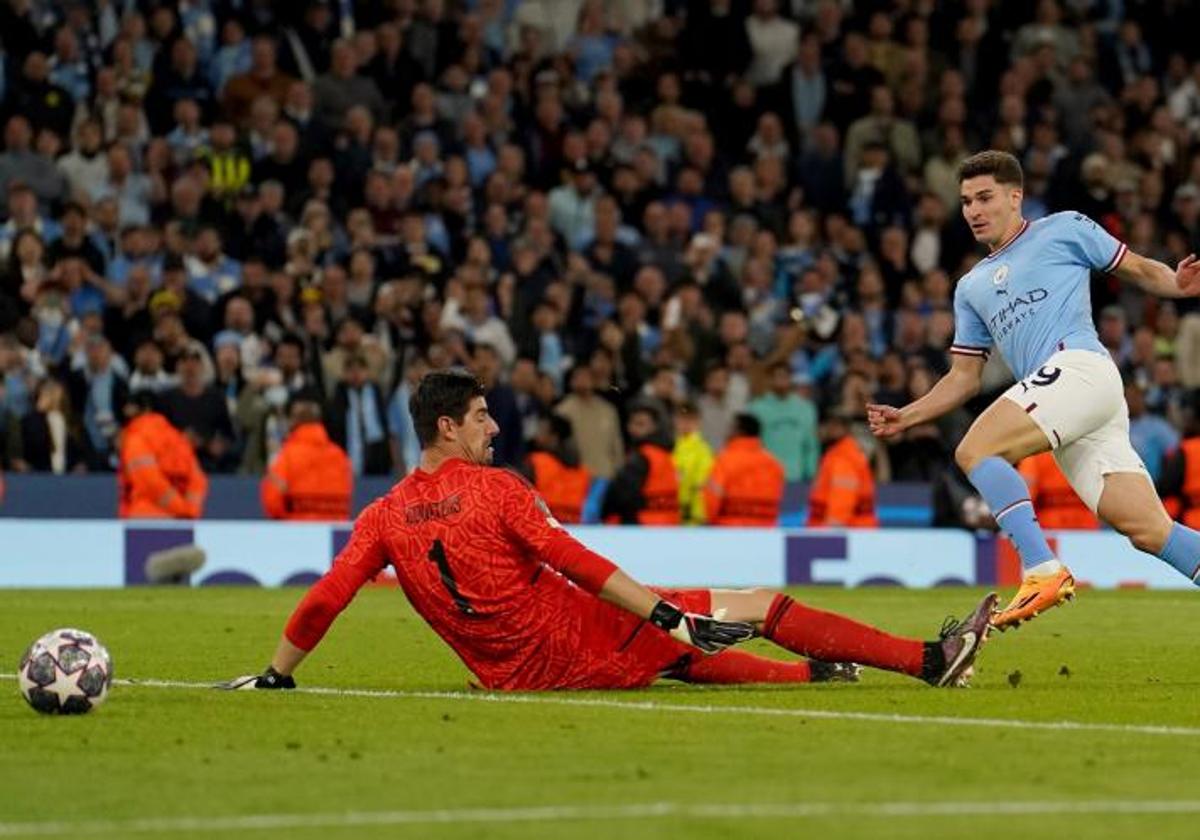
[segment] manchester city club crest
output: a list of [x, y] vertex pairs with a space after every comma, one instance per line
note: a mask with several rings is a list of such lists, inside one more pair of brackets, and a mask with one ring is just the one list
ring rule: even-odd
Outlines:
[[1009, 272], [1009, 267], [1006, 263], [998, 266], [992, 276], [992, 283], [995, 290], [998, 295], [1007, 295], [1007, 290], [1006, 285]]

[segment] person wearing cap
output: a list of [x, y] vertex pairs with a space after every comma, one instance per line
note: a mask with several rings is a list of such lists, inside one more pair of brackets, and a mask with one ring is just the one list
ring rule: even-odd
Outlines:
[[124, 518], [196, 519], [201, 515], [208, 489], [208, 482], [186, 437], [158, 412], [156, 398], [149, 390], [133, 393], [125, 404], [124, 415], [127, 421], [120, 438], [118, 483], [119, 497], [118, 516]]
[[642, 403], [632, 407], [626, 427], [633, 448], [624, 465], [619, 469], [606, 491], [602, 507], [602, 517], [606, 523], [668, 526], [680, 524], [679, 481], [671, 453], [671, 445], [663, 428], [658, 412], [650, 404]]
[[824, 417], [819, 428], [820, 439], [825, 449], [810, 489], [807, 527], [844, 527], [877, 528], [879, 524], [876, 513], [876, 498], [874, 477], [867, 457], [851, 433], [849, 419], [839, 411], [832, 411]]
[[735, 416], [732, 436], [717, 457], [704, 490], [703, 497], [708, 523], [720, 526], [776, 526], [778, 522], [786, 482], [782, 465], [763, 445], [761, 437], [761, 424], [752, 414], [741, 413]]
[[289, 432], [261, 482], [260, 495], [264, 510], [269, 518], [285, 520], [328, 520], [345, 521], [350, 519], [353, 484], [352, 466], [345, 450], [331, 440], [322, 422], [322, 405], [319, 393], [313, 390], [304, 390], [295, 394], [289, 402], [287, 415]]
[[679, 504], [684, 524], [702, 524], [706, 519], [703, 491], [714, 463], [713, 451], [702, 435], [700, 429], [700, 416], [697, 404], [689, 399], [679, 404], [674, 414], [675, 442], [672, 457], [678, 475], [679, 487]]
[[571, 250], [580, 250], [594, 238], [595, 230], [596, 204], [598, 197], [596, 176], [589, 161], [581, 156], [570, 165], [566, 182], [550, 191], [548, 198], [549, 221], [552, 228], [564, 238]]

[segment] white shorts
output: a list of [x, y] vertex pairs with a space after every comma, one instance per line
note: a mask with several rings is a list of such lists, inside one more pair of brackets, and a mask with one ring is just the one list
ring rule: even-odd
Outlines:
[[1103, 476], [1120, 472], [1141, 473], [1150, 481], [1148, 471], [1130, 443], [1128, 409], [1124, 399], [1122, 378], [1109, 356], [1086, 350], [1069, 349], [1057, 352], [1037, 371], [1010, 387], [1003, 396], [1022, 407], [1046, 435], [1060, 469], [1080, 498], [1095, 513], [1103, 488]]

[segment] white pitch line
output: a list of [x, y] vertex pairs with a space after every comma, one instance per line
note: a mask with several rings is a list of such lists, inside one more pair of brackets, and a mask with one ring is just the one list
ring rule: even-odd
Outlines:
[[[1179, 737], [1200, 737], [1200, 727], [1165, 725], [1125, 724], [1066, 720], [1044, 721], [1020, 719], [909, 715], [886, 713], [736, 705], [697, 704], [648, 700], [629, 701], [601, 698], [572, 697], [553, 693], [534, 694], [483, 692], [455, 692], [349, 689], [318, 687], [300, 687], [293, 691], [302, 694], [387, 699], [414, 699], [612, 709], [679, 714], [760, 716], [902, 724], [1046, 731], [1069, 731]], [[117, 685], [165, 689], [210, 690], [214, 687], [207, 683], [150, 679], [114, 680]], [[0, 675], [0, 679], [16, 679], [11, 675]]]
[[819, 818], [894, 818], [1092, 815], [1187, 815], [1200, 813], [1200, 800], [1068, 800], [1011, 802], [832, 802], [700, 804], [669, 802], [608, 806], [565, 805], [488, 808], [321, 813], [288, 813], [187, 817], [168, 817], [78, 822], [0, 822], [0, 837], [160, 833], [217, 832], [437, 824], [442, 825], [646, 820], [651, 819], [728, 819], [745, 820]]

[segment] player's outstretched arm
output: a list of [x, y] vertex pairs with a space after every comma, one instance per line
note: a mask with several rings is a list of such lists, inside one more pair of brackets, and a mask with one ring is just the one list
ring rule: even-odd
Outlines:
[[937, 382], [925, 396], [901, 408], [875, 404], [867, 404], [868, 425], [873, 435], [885, 439], [894, 437], [907, 429], [933, 420], [961, 406], [979, 392], [985, 357], [953, 353], [951, 370]]
[[1200, 296], [1200, 263], [1195, 254], [1189, 254], [1173, 269], [1160, 261], [1144, 257], [1130, 250], [1126, 250], [1117, 265], [1112, 271], [1121, 279], [1134, 284], [1154, 295], [1166, 298], [1175, 298]]
[[382, 537], [383, 524], [381, 500], [367, 508], [356, 522], [349, 541], [326, 574], [310, 588], [291, 615], [269, 666], [262, 674], [240, 677], [218, 686], [229, 690], [252, 689], [289, 689], [295, 687], [293, 672], [322, 639], [330, 626], [363, 586], [386, 567], [388, 560]]
[[732, 645], [748, 640], [754, 636], [754, 628], [750, 623], [725, 621], [718, 618], [684, 612], [620, 570], [615, 567], [598, 594], [601, 598], [641, 617], [668, 633], [677, 640], [710, 654], [718, 652]]

